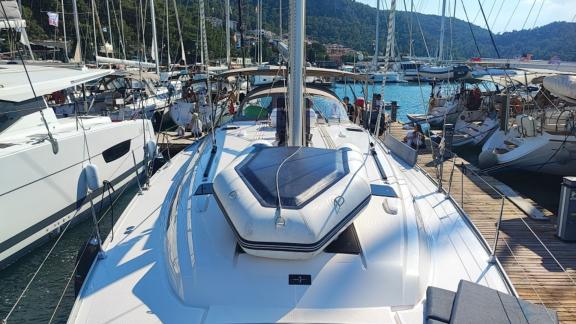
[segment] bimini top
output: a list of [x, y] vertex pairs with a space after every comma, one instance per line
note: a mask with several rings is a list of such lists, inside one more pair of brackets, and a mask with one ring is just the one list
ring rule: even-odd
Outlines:
[[[27, 65], [26, 68], [30, 77], [29, 81], [22, 65], [10, 65], [0, 65], [0, 101], [20, 102], [32, 99], [38, 96], [46, 95], [51, 93], [83, 84], [87, 82], [101, 78], [114, 72], [113, 70], [81, 69], [58, 67], [51, 67], [35, 65]], [[30, 85], [31, 80], [34, 87], [34, 93]]]
[[361, 154], [349, 148], [343, 148], [338, 150], [302, 147], [268, 147], [261, 144], [249, 148], [214, 179], [214, 192], [224, 214], [232, 228], [241, 247], [247, 252], [259, 256], [294, 259], [309, 257], [319, 252], [342, 232], [360, 212], [370, 200], [371, 193], [363, 165], [364, 159]]

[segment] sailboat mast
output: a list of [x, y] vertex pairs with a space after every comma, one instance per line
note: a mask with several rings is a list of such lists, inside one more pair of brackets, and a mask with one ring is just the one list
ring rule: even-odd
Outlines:
[[306, 107], [304, 97], [305, 63], [304, 38], [305, 36], [305, 0], [290, 0], [290, 23], [289, 30], [291, 31], [289, 48], [290, 52], [289, 64], [290, 68], [288, 94], [289, 101], [288, 120], [290, 124], [288, 138], [288, 142], [290, 146], [304, 146], [305, 142], [304, 125], [305, 125]]
[[414, 54], [413, 51], [413, 9], [414, 7], [413, 0], [411, 0], [410, 3], [410, 10], [409, 29], [409, 56], [412, 57], [413, 57]]
[[231, 58], [230, 37], [230, 0], [226, 0], [225, 3], [225, 15], [226, 20], [225, 24], [226, 32], [226, 63], [228, 68], [232, 67], [231, 66]]
[[69, 61], [68, 52], [67, 41], [66, 24], [65, 15], [64, 0], [61, 0], [62, 14], [63, 29], [64, 45], [65, 57], [67, 63]]
[[444, 43], [445, 25], [445, 18], [446, 0], [443, 0], [442, 5], [442, 9], [441, 26], [440, 31], [439, 46], [438, 57], [438, 61], [442, 61], [444, 57], [443, 54]]
[[258, 59], [258, 63], [261, 64], [263, 63], [262, 50], [263, 43], [262, 30], [262, 0], [258, 0], [257, 20], [258, 38], [258, 54], [257, 52]]
[[379, 24], [380, 4], [380, 0], [377, 0], [377, 5], [376, 22], [375, 27], [376, 25], [376, 32], [374, 52], [373, 63], [373, 68], [378, 71], [378, 63], [379, 43]]
[[152, 38], [153, 52], [156, 65], [156, 72], [159, 76], [160, 74], [159, 56], [158, 49], [157, 37], [156, 22], [155, 11], [154, 0], [149, 0], [152, 25]]
[[75, 29], [76, 37], [76, 47], [74, 57], [75, 60], [82, 60], [81, 49], [81, 36], [80, 32], [78, 15], [77, 4], [77, 0], [73, 0], [72, 2], [73, 8], [73, 13]]
[[200, 32], [198, 36], [200, 45], [200, 60], [201, 66], [204, 66], [204, 60], [203, 41], [202, 35], [203, 31], [203, 27], [201, 22], [202, 20], [202, 15], [199, 10], [199, 21], [198, 19], [199, 25], [199, 30]]
[[124, 25], [122, 0], [119, 0], [120, 23], [120, 34], [122, 46], [123, 56], [124, 60], [128, 59], [127, 58], [126, 53], [126, 42], [124, 30]]
[[111, 18], [110, 13], [109, 4], [109, 0], [106, 0], [107, 19], [108, 21], [108, 32], [110, 44], [112, 48], [112, 57], [114, 57], [114, 46], [112, 32]]
[[166, 26], [166, 30], [167, 50], [167, 54], [168, 70], [172, 69], [171, 68], [171, 58], [170, 53], [171, 49], [170, 46], [169, 19], [168, 0], [166, 0], [165, 3], [165, 10]]
[[239, 14], [238, 28], [240, 32], [240, 46], [242, 53], [242, 67], [245, 68], [246, 66], [245, 61], [245, 57], [244, 36], [244, 32], [242, 18], [242, 0], [238, 0], [238, 16]]
[[185, 66], [187, 66], [186, 55], [183, 39], [182, 34], [181, 26], [179, 18], [178, 10], [176, 0], [173, 0], [173, 4], [175, 13], [177, 26], [178, 30], [180, 43], [182, 60], [183, 60]]
[[91, 0], [92, 12], [93, 31], [94, 43], [94, 51], [96, 66], [98, 66], [98, 47], [97, 42], [96, 23], [96, 9], [95, 0]]

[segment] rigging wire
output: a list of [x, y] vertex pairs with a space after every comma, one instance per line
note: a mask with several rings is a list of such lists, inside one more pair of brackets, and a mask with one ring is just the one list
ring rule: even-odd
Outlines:
[[492, 24], [492, 26], [495, 26], [498, 20], [499, 16], [502, 11], [503, 6], [506, 2], [503, 0], [502, 0], [500, 6], [497, 11], [493, 21]]
[[525, 26], [528, 20], [535, 5], [537, 0], [534, 0], [526, 18], [522, 26], [521, 30], [524, 30], [525, 28]]
[[541, 13], [541, 11], [545, 2], [545, 0], [542, 0], [542, 2], [540, 6], [533, 24], [532, 29], [534, 29], [535, 28], [539, 17]]
[[521, 1], [522, 0], [517, 0], [517, 2], [506, 24], [503, 30], [503, 32], [507, 31], [508, 29], [508, 27], [518, 8]]

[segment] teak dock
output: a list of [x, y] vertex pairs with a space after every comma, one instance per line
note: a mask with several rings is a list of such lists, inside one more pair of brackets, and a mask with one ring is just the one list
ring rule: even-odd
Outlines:
[[[453, 199], [457, 202], [490, 246], [493, 247], [501, 208], [502, 216], [495, 255], [503, 267], [515, 288], [520, 298], [538, 304], [542, 304], [557, 311], [561, 323], [576, 323], [576, 243], [570, 243], [559, 240], [555, 235], [556, 215], [540, 207], [530, 199], [519, 197], [506, 197], [499, 188], [508, 187], [494, 178], [487, 175], [479, 175], [480, 171], [461, 158], [448, 158], [443, 161], [442, 186], [447, 191], [449, 187]], [[427, 148], [419, 151], [417, 165], [438, 183], [437, 177], [438, 171], [431, 149], [431, 144], [427, 140]], [[407, 132], [399, 123], [392, 123], [388, 134], [401, 141]], [[542, 220], [535, 220], [527, 215], [526, 204], [538, 209]], [[451, 187], [449, 182], [452, 173]]]

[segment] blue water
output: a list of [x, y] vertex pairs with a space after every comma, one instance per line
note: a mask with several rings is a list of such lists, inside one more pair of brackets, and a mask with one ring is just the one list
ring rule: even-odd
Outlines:
[[[397, 101], [400, 107], [398, 111], [398, 120], [404, 122], [408, 122], [407, 114], [416, 113], [425, 113], [427, 108], [428, 99], [430, 94], [431, 87], [428, 83], [419, 85], [416, 83], [393, 83], [385, 85], [383, 94], [383, 98], [385, 102]], [[350, 84], [336, 84], [332, 89], [341, 99], [347, 95], [353, 103], [355, 97], [363, 97], [363, 87], [358, 82], [356, 85]], [[382, 85], [377, 85], [373, 86], [369, 84], [368, 89], [368, 97], [370, 101], [373, 93], [382, 93]]]

